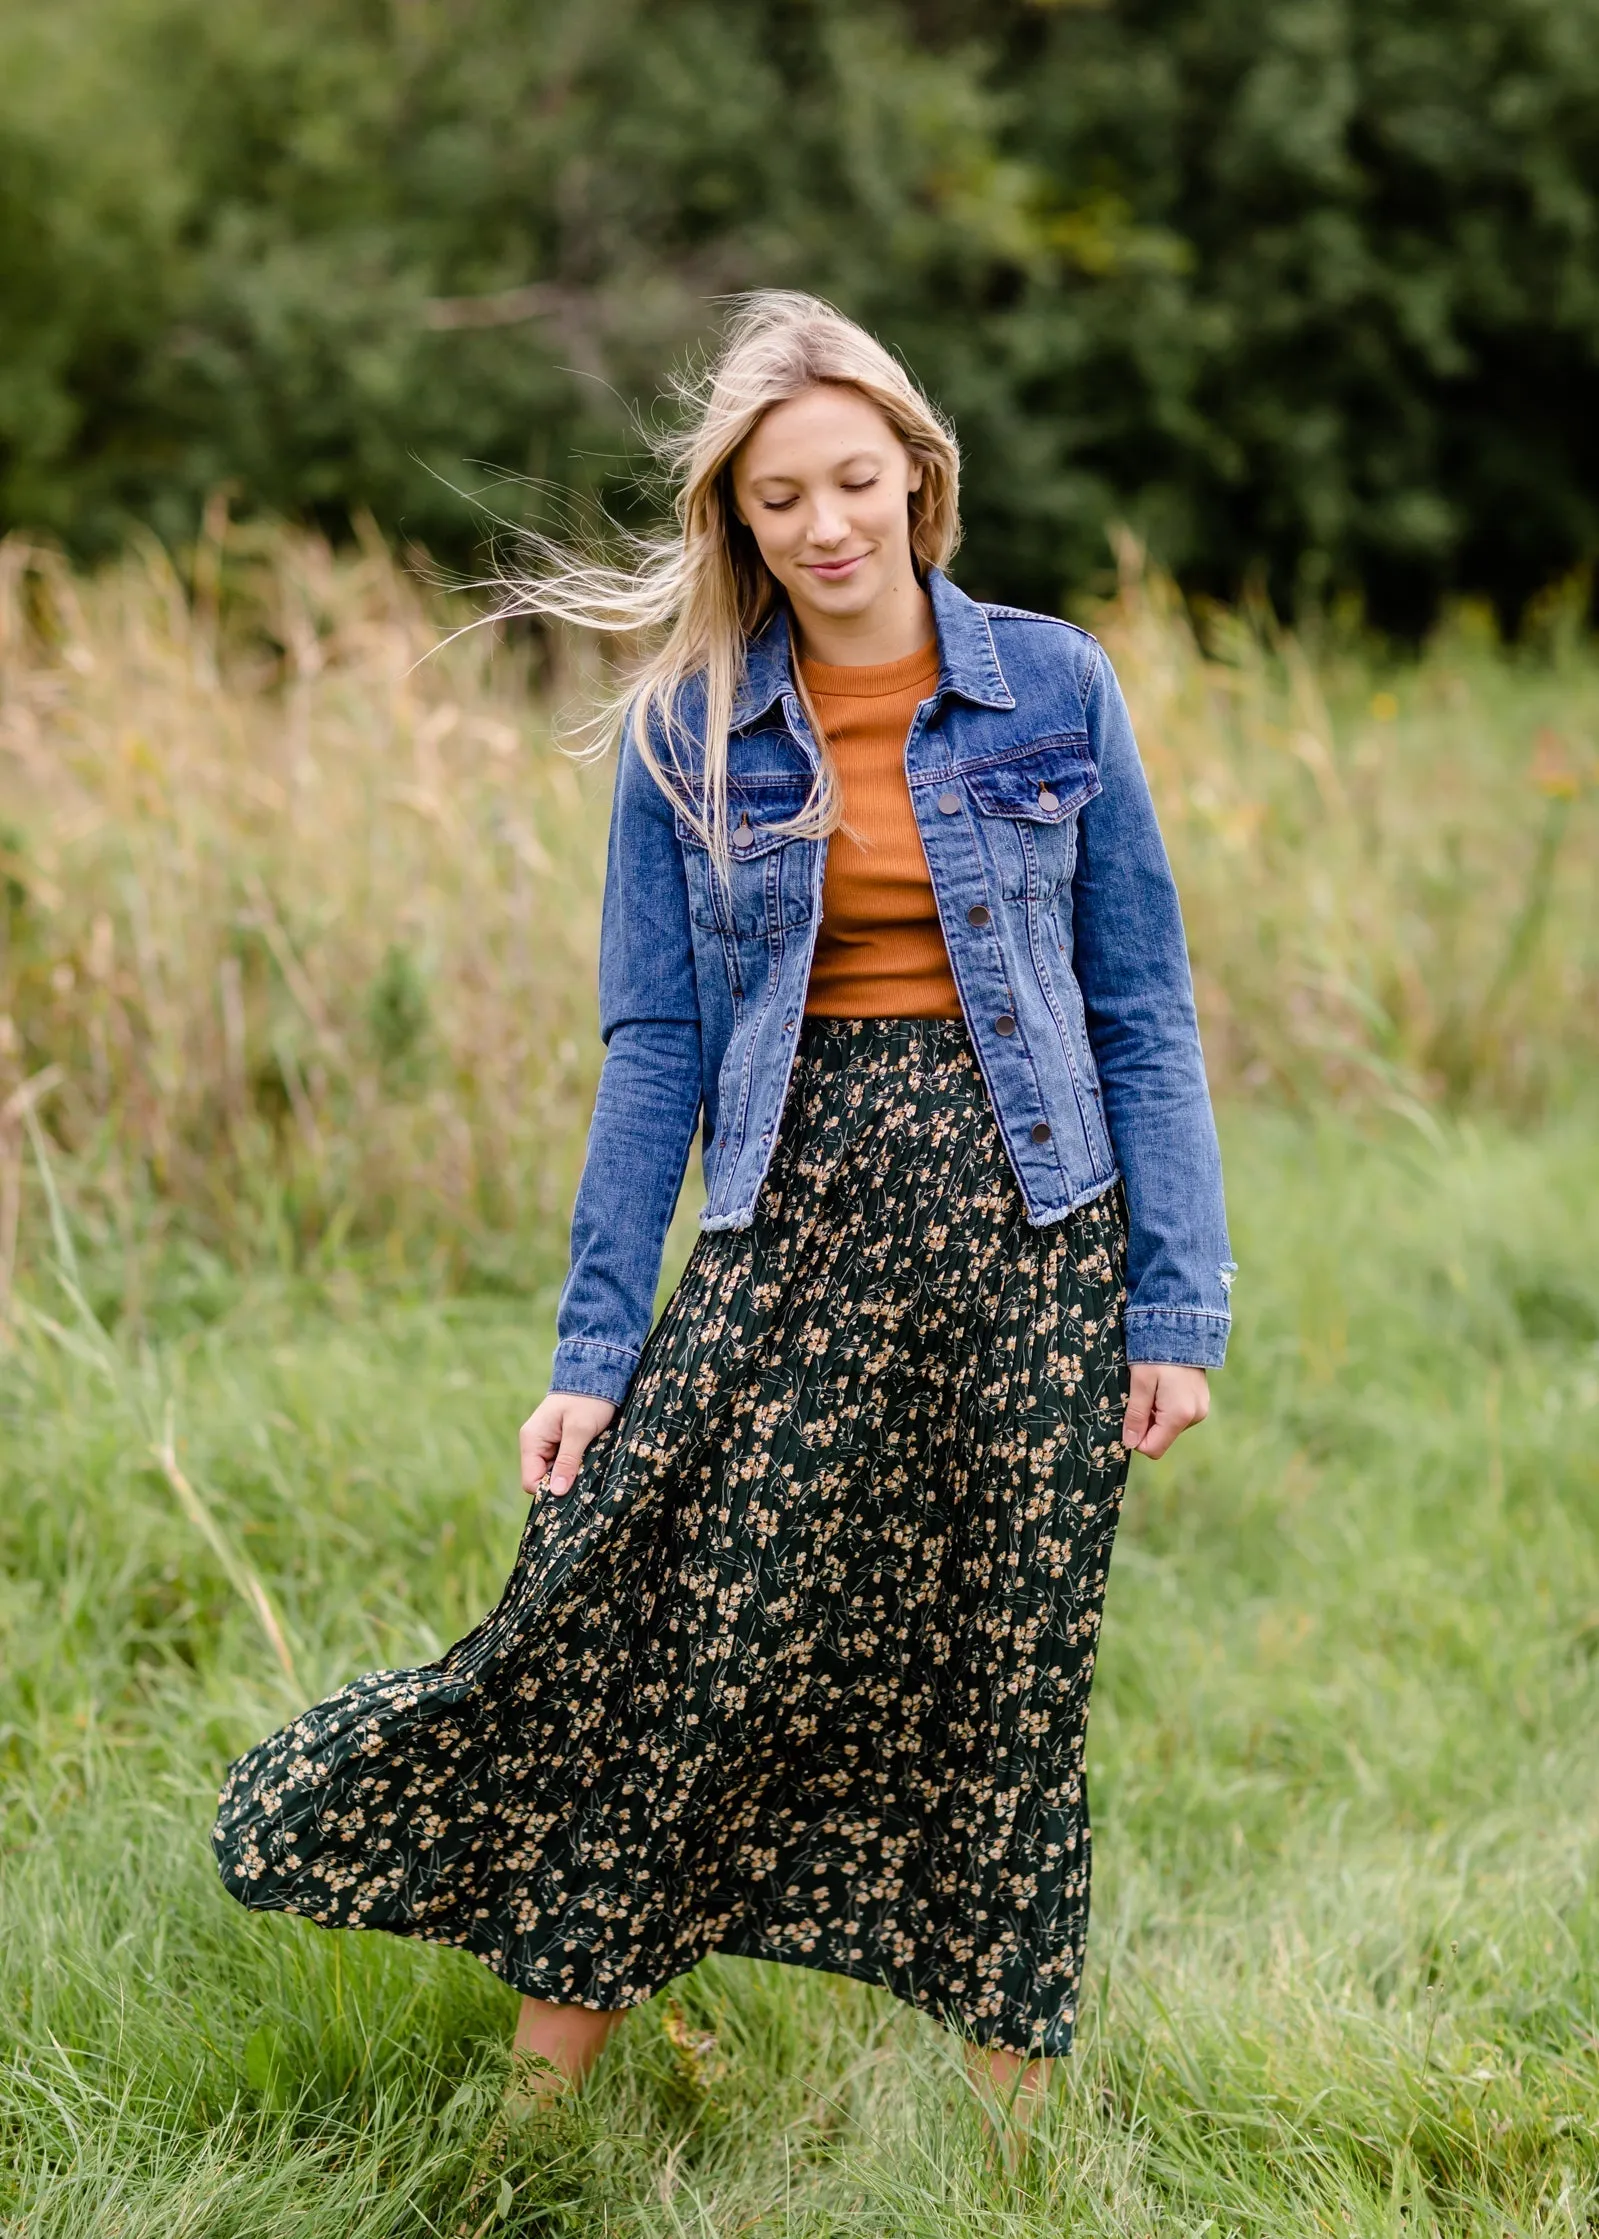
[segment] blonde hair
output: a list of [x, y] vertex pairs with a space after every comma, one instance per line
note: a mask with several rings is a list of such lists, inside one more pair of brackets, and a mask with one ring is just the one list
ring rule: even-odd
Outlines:
[[[656, 444], [672, 489], [677, 533], [630, 540], [630, 565], [618, 565], [537, 535], [528, 539], [533, 565], [514, 579], [510, 608], [605, 634], [645, 635], [647, 649], [599, 720], [603, 739], [619, 735], [626, 724], [647, 768], [724, 868], [728, 862], [728, 736], [750, 642], [772, 616], [782, 598], [732, 500], [732, 462], [767, 411], [821, 384], [850, 386], [878, 407], [923, 473], [909, 501], [910, 544], [920, 566], [945, 566], [959, 542], [958, 450], [951, 430], [905, 369], [875, 338], [823, 300], [775, 289], [737, 298], [718, 349], [702, 370], [673, 384], [681, 422]], [[818, 779], [791, 830], [818, 837], [838, 823], [838, 791], [820, 729], [814, 724], [823, 758]], [[699, 741], [687, 737], [679, 720], [682, 695], [697, 680], [705, 695]], [[701, 745], [697, 783], [691, 785], [679, 749]], [[651, 743], [652, 722], [667, 745], [668, 770]]]

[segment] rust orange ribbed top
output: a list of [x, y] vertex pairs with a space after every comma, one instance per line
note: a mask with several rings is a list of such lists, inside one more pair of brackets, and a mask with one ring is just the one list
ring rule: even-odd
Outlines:
[[959, 1018], [961, 1013], [904, 769], [903, 746], [917, 707], [935, 688], [941, 668], [936, 640], [906, 659], [878, 666], [835, 666], [803, 661], [802, 676], [821, 723], [841, 786], [844, 826], [831, 834], [824, 878], [822, 915], [806, 1003], [807, 1013], [833, 1016]]

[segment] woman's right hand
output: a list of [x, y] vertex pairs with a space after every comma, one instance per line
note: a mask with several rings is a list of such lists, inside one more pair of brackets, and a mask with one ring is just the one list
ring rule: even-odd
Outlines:
[[558, 1497], [569, 1490], [584, 1452], [595, 1437], [609, 1424], [616, 1412], [615, 1404], [596, 1397], [551, 1391], [538, 1406], [519, 1432], [523, 1489], [530, 1496], [545, 1488]]

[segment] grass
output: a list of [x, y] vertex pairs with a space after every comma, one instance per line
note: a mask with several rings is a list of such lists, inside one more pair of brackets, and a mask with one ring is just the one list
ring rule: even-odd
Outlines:
[[453, 1288], [526, 1288], [529, 1256], [557, 1234], [569, 1201], [595, 1076], [593, 993], [607, 778], [555, 752], [529, 686], [530, 654], [476, 633], [441, 648], [441, 620], [380, 545], [337, 558], [316, 540], [217, 529], [185, 583], [158, 547], [84, 583], [26, 544], [0, 546], [0, 1311], [12, 1262], [44, 1234], [24, 1217], [19, 1247], [7, 1242], [26, 1169], [8, 1099], [33, 1098], [49, 1126], [87, 1250], [108, 1264], [101, 1299], [124, 1318], [202, 1264], [335, 1264], [346, 1251]]
[[[23, 1103], [47, 1125], [100, 1307], [126, 1325], [223, 1269], [338, 1267], [465, 1290], [534, 1291], [554, 1275], [597, 1065], [593, 992], [607, 775], [554, 751], [547, 708], [571, 696], [571, 676], [479, 631], [439, 648], [446, 620], [379, 544], [337, 556], [312, 537], [230, 527], [218, 510], [185, 574], [155, 546], [86, 581], [17, 539], [0, 546], [0, 1296], [41, 1257], [47, 1231], [24, 1151]], [[1129, 551], [1120, 592], [1095, 614], [1128, 691], [1184, 897], [1211, 1073], [1223, 1095], [1413, 1117], [1487, 1108], [1527, 1120], [1558, 1106], [1599, 1067], [1599, 658], [1557, 600], [1515, 655], [1463, 610], [1418, 660], [1398, 664], [1332, 625], [1300, 641], [1262, 615], [1189, 617]]]
[[1590, 1118], [1599, 1062], [1598, 660], [1556, 600], [1515, 654], [1466, 613], [1403, 664], [1336, 627], [1296, 641], [1263, 616], [1186, 616], [1134, 563], [1098, 619], [1129, 690], [1185, 897], [1242, 1262], [1235, 1348], [1210, 1426], [1134, 1478], [1113, 1574], [1090, 1746], [1099, 1867], [1081, 2043], [1020, 2166], [996, 2167], [952, 2042], [881, 1995], [808, 1973], [712, 1962], [628, 2022], [586, 2093], [527, 2123], [501, 2113], [512, 1996], [461, 1956], [243, 1915], [216, 1885], [204, 1837], [226, 1758], [357, 1670], [430, 1657], [495, 1599], [520, 1527], [513, 1430], [543, 1386], [564, 1221], [593, 1074], [592, 985], [604, 780], [553, 755], [545, 711], [566, 681], [523, 646], [436, 642], [439, 618], [377, 545], [337, 558], [312, 539], [232, 529], [217, 515], [185, 575], [153, 549], [86, 583], [23, 544], [0, 551], [0, 2231], [6, 2239], [490, 2239], [490, 2235], [927, 2235], [1582, 2234], [1599, 2228], [1599, 1820], [1592, 1740], [1599, 1703], [1599, 1233]]
[[[25, 1311], [3, 1374], [3, 1894], [0, 2227], [13, 2235], [620, 2233], [1578, 2233], [1599, 2218], [1599, 1918], [1592, 1738], [1599, 1701], [1599, 1231], [1588, 1134], [1575, 1126], [1362, 1137], [1345, 1124], [1237, 1114], [1228, 1129], [1242, 1264], [1239, 1343], [1213, 1422], [1160, 1469], [1139, 1467], [1116, 1559], [1091, 1739], [1099, 1872], [1085, 2036], [1033, 2149], [1014, 2177], [994, 2170], [948, 2040], [880, 1995], [801, 1972], [713, 1962], [628, 2024], [589, 2092], [536, 2125], [510, 2126], [497, 2111], [513, 1998], [467, 1958], [241, 1914], [213, 1881], [204, 1830], [223, 1759], [357, 1668], [426, 1658], [493, 1598], [519, 1526], [512, 1429], [538, 1382], [548, 1312], [260, 1276], [135, 1354], [58, 1307]], [[296, 1670], [288, 1679], [235, 1573], [246, 1562], [268, 1591]], [[196, 1529], [159, 1458], [170, 1412], [178, 1462], [230, 1557]]]

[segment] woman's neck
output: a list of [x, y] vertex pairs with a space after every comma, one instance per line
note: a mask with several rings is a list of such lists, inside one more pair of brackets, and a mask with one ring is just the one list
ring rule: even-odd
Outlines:
[[827, 666], [883, 666], [912, 656], [937, 635], [931, 599], [911, 573], [903, 584], [894, 584], [859, 615], [828, 615], [803, 612], [791, 605], [797, 656]]

